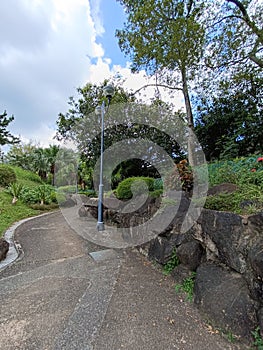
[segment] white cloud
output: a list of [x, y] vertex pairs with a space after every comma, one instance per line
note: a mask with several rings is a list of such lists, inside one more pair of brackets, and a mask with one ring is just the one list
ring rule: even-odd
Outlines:
[[0, 10], [2, 17], [0, 24], [0, 111], [6, 110], [10, 114], [14, 114], [16, 120], [9, 126], [12, 132], [27, 139], [34, 139], [38, 136], [42, 140], [51, 138], [54, 133], [54, 126], [59, 112], [64, 112], [67, 108], [68, 97], [75, 94], [76, 88], [86, 83], [90, 65], [90, 58], [102, 57], [104, 53], [102, 46], [96, 43], [97, 35], [88, 0], [10, 0], [0, 2]]
[[[106, 59], [99, 58], [96, 64], [91, 65], [89, 72], [89, 78], [88, 80], [92, 83], [98, 83], [102, 82], [106, 79], [110, 79], [116, 76], [120, 76], [124, 82], [122, 86], [129, 92], [134, 92], [149, 84], [155, 84], [155, 78], [147, 76], [145, 71], [141, 71], [132, 75], [128, 62], [125, 68], [118, 65], [114, 65], [111, 69], [110, 64]], [[177, 91], [163, 88], [159, 86], [160, 98], [164, 101], [169, 102], [174, 104], [176, 110], [182, 109], [184, 110], [185, 106], [182, 93]], [[139, 91], [136, 97], [148, 102], [155, 96], [156, 92], [156, 87], [150, 86], [143, 89]]]
[[[59, 113], [67, 111], [68, 107], [67, 103], [69, 96], [76, 94], [76, 88], [88, 82], [98, 83], [117, 74], [122, 75], [125, 80], [124, 87], [129, 90], [137, 90], [148, 82], [143, 71], [136, 75], [131, 74], [129, 67], [115, 66], [110, 57], [105, 57], [104, 49], [96, 40], [104, 34], [101, 10], [101, 0], [8, 0], [0, 2], [1, 19], [0, 24], [0, 111], [7, 110], [9, 115], [14, 114], [15, 120], [10, 125], [10, 129], [14, 134], [19, 135], [25, 140], [39, 140], [44, 146], [54, 142], [55, 124]], [[145, 89], [146, 99], [154, 96], [154, 89]], [[168, 94], [163, 92], [162, 97]]]

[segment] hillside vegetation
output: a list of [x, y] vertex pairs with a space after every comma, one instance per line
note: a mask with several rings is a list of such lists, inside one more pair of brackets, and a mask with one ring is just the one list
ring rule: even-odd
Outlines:
[[[37, 215], [46, 211], [57, 207], [57, 204], [49, 205], [41, 205], [36, 204], [39, 199], [39, 203], [41, 198], [37, 195], [39, 188], [47, 186], [42, 182], [40, 177], [34, 173], [29, 171], [24, 170], [18, 167], [12, 166], [8, 166], [9, 170], [14, 172], [16, 180], [15, 184], [20, 184], [23, 190], [21, 194], [21, 198], [18, 199], [15, 205], [12, 202], [12, 198], [13, 196], [8, 187], [3, 185], [3, 181], [5, 183], [3, 172], [0, 172], [0, 238], [6, 230], [14, 223], [24, 218], [25, 218]], [[0, 165], [0, 171], [7, 166]], [[52, 201], [49, 199], [50, 203]], [[6, 181], [8, 182], [8, 178]]]
[[237, 189], [232, 193], [219, 193], [215, 195], [207, 197], [205, 207], [209, 209], [224, 211], [229, 211], [245, 215], [254, 213], [263, 209], [263, 157], [251, 156], [249, 157], [243, 157], [230, 160], [214, 162], [208, 165], [209, 177], [209, 183], [210, 187], [224, 183], [231, 183], [236, 185]]

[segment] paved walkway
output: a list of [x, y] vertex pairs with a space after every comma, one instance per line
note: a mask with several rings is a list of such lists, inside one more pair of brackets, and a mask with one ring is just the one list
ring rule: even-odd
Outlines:
[[[142, 256], [131, 249], [117, 250], [99, 247], [73, 231], [59, 211], [51, 214], [33, 219], [24, 223], [16, 229], [15, 238], [22, 247], [24, 254], [14, 263], [0, 272], [0, 350], [60, 350], [64, 349], [71, 350], [165, 350], [175, 349], [186, 350], [225, 350], [246, 349], [241, 345], [232, 344], [218, 334], [214, 334], [202, 321], [194, 305], [184, 300], [182, 296], [175, 293], [173, 280], [169, 277], [165, 277]], [[91, 225], [88, 230], [95, 230]]]

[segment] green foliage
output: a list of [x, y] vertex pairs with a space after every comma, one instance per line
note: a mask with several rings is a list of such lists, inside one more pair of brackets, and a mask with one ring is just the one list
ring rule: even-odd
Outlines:
[[162, 178], [158, 178], [154, 179], [154, 190], [163, 190], [163, 182]]
[[23, 189], [23, 185], [20, 183], [19, 183], [13, 182], [15, 183], [11, 183], [8, 188], [9, 193], [11, 193], [13, 197], [12, 204], [16, 204], [16, 203], [20, 196]]
[[236, 87], [236, 92], [232, 84], [226, 87], [221, 87], [221, 90], [217, 96], [213, 98], [208, 98], [206, 102], [202, 102], [199, 109], [196, 113], [196, 122], [195, 131], [206, 156], [207, 160], [220, 159], [227, 159], [236, 157], [247, 156], [262, 151], [263, 147], [263, 141], [261, 131], [263, 127], [262, 110], [263, 106], [262, 101], [262, 89], [263, 77], [253, 78], [251, 81], [243, 82], [243, 86]]
[[[37, 215], [44, 211], [48, 211], [57, 208], [55, 192], [53, 186], [48, 186], [49, 190], [50, 190], [49, 195], [46, 199], [46, 202], [51, 203], [48, 205], [42, 205], [38, 204], [40, 201], [37, 189], [42, 182], [38, 175], [22, 169], [18, 167], [14, 167], [8, 166], [15, 172], [17, 181], [9, 186], [9, 190], [0, 188], [0, 237], [8, 227], [15, 222], [25, 218]], [[15, 193], [21, 199], [17, 201], [15, 207], [11, 202], [11, 198], [10, 193], [13, 197]]]
[[161, 189], [157, 190], [156, 190], [149, 192], [149, 196], [152, 198], [158, 198], [162, 196], [163, 194], [163, 190]]
[[153, 178], [143, 177], [134, 177], [123, 180], [121, 183], [120, 182], [116, 190], [116, 194], [118, 199], [128, 199], [132, 198], [133, 195], [139, 195], [145, 191], [145, 187], [147, 186], [148, 187], [148, 191], [153, 191], [154, 189], [154, 180]]
[[227, 338], [229, 342], [233, 343], [237, 340], [237, 336], [236, 336], [230, 331], [228, 331], [226, 335]]
[[175, 248], [171, 256], [171, 257], [168, 262], [164, 265], [163, 269], [163, 273], [166, 275], [168, 275], [172, 272], [174, 268], [180, 264], [180, 262], [176, 254], [176, 250]]
[[210, 16], [210, 24], [213, 26], [214, 16], [211, 14], [217, 12], [215, 29], [211, 33], [209, 37], [210, 50], [207, 54], [207, 62], [208, 66], [221, 67], [229, 67], [236, 63], [247, 64], [248, 60], [259, 67], [263, 68], [263, 64], [261, 52], [263, 45], [263, 32], [261, 24], [262, 18], [262, 3], [257, 1], [237, 1], [229, 0], [218, 2], [210, 1], [210, 6], [208, 9]]
[[61, 186], [57, 188], [57, 191], [63, 193], [68, 194], [72, 194], [76, 193], [77, 189], [76, 186], [70, 185], [66, 185], [68, 186]]
[[16, 137], [11, 134], [7, 129], [8, 125], [14, 120], [14, 116], [8, 117], [6, 111], [5, 111], [1, 114], [0, 115], [0, 145], [13, 144], [17, 143], [19, 142], [19, 138]]
[[201, 24], [196, 21], [202, 10], [202, 6], [194, 4], [189, 8], [186, 1], [177, 1], [173, 2], [169, 1], [162, 2], [153, 0], [141, 2], [142, 1], [120, 0], [119, 2], [122, 4], [127, 15], [127, 21], [124, 26], [124, 30], [117, 30], [116, 34], [119, 40], [119, 46], [124, 53], [130, 55], [132, 59], [132, 67], [135, 71], [141, 68], [145, 68], [152, 72], [161, 68], [175, 69], [184, 70], [193, 69], [198, 62], [203, 53], [204, 35], [204, 30]]
[[79, 189], [78, 194], [83, 194], [88, 196], [89, 197], [96, 197], [97, 195], [96, 191], [94, 190], [86, 190], [84, 191], [80, 190]]
[[[251, 156], [247, 157], [242, 157], [224, 161], [220, 161], [214, 162], [208, 165], [209, 180], [210, 187], [221, 183], [228, 182], [236, 184], [254, 184], [262, 187], [262, 173], [263, 167], [262, 163], [258, 162], [257, 161], [258, 156]], [[254, 169], [257, 171], [252, 171]]]
[[17, 166], [12, 166], [13, 169], [16, 175], [17, 181], [22, 184], [26, 186], [30, 186], [34, 187], [40, 184], [42, 184], [42, 181], [40, 177], [35, 173], [31, 171], [27, 170], [25, 170]]
[[188, 301], [192, 301], [193, 300], [194, 290], [194, 286], [196, 273], [194, 272], [192, 272], [191, 276], [183, 280], [182, 284], [177, 284], [175, 287], [175, 289], [177, 293], [181, 291], [185, 292], [187, 295], [187, 299]]
[[56, 156], [59, 150], [59, 147], [55, 145], [51, 145], [47, 148], [42, 148], [31, 143], [24, 144], [13, 145], [7, 154], [6, 159], [7, 163], [12, 165], [38, 174], [43, 181], [47, 181], [49, 179], [52, 184], [54, 179], [54, 170], [55, 166]]
[[29, 205], [38, 203], [45, 204], [49, 204], [52, 202], [57, 202], [57, 197], [55, 191], [53, 187], [49, 185], [42, 185], [32, 188], [27, 187], [23, 187], [23, 191], [22, 189], [20, 197], [21, 198], [23, 202]]
[[260, 334], [260, 328], [258, 327], [252, 332], [253, 338], [254, 336], [254, 341], [253, 345], [257, 347], [258, 350], [263, 350], [263, 340]]
[[5, 165], [0, 165], [0, 186], [5, 187], [12, 183], [16, 181], [16, 175], [14, 171], [11, 166]]
[[15, 206], [11, 204], [10, 195], [9, 193], [0, 189], [0, 237], [6, 229], [15, 222], [20, 220], [31, 216], [37, 215], [41, 212], [40, 211], [31, 209], [25, 204], [21, 201], [18, 201], [16, 205]]
[[29, 207], [35, 210], [43, 212], [44, 211], [48, 211], [52, 210], [57, 209], [59, 208], [57, 203], [51, 202], [53, 203], [45, 204], [31, 204]]
[[261, 162], [257, 162], [258, 156], [251, 156], [246, 158], [244, 157], [226, 161], [212, 163], [208, 165], [210, 186], [212, 186], [226, 182], [230, 182], [236, 184], [238, 188], [234, 193], [222, 193], [212, 196], [208, 196], [204, 207], [212, 210], [229, 211], [239, 214], [251, 214], [263, 209], [263, 166]]

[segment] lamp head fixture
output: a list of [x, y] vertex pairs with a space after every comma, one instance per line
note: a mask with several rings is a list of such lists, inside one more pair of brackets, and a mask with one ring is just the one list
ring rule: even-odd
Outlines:
[[107, 85], [103, 88], [103, 92], [104, 96], [108, 98], [108, 100], [112, 100], [110, 99], [113, 97], [114, 93], [114, 89], [113, 85], [109, 84], [111, 85]]

